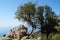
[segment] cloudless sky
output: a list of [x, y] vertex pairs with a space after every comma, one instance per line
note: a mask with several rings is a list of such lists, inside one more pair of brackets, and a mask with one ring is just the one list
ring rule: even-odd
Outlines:
[[[1, 31], [0, 36], [2, 33], [3, 35], [5, 31], [5, 33], [11, 29], [9, 28], [13, 28], [13, 27], [18, 25], [21, 24], [23, 23], [21, 22], [20, 22], [16, 19], [15, 18], [15, 13], [17, 9], [17, 7], [22, 5], [27, 2], [31, 2], [29, 1], [34, 2], [36, 2], [37, 0], [0, 0], [0, 33]], [[60, 11], [60, 0], [38, 0], [38, 4], [37, 2], [37, 4], [40, 5], [46, 5], [46, 4], [50, 6], [53, 10], [53, 12], [54, 10], [56, 14], [59, 15]], [[23, 24], [26, 25], [26, 23]]]

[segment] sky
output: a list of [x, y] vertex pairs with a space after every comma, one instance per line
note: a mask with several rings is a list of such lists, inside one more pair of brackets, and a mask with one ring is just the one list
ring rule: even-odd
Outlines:
[[[30, 1], [35, 3], [36, 2], [38, 1], [38, 3], [36, 4], [41, 5], [47, 5], [45, 4], [49, 5], [56, 14], [59, 15], [60, 11], [60, 0], [0, 0], [0, 35], [1, 35], [7, 32], [12, 28], [20, 24], [24, 24], [22, 22], [17, 20], [16, 18], [15, 20], [15, 13], [18, 7], [24, 4], [25, 3], [30, 2]], [[24, 25], [27, 25], [25, 21]]]

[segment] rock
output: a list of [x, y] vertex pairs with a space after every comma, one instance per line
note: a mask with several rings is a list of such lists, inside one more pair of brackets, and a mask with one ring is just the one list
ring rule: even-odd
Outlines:
[[23, 26], [25, 25], [21, 25], [12, 29], [11, 30], [8, 34], [5, 35], [7, 36], [0, 38], [0, 40], [21, 40], [21, 38], [27, 35], [27, 27]]
[[41, 40], [41, 37], [38, 37], [37, 40]]
[[28, 37], [29, 36], [24, 36], [24, 38], [23, 36], [21, 40], [29, 40], [31, 39], [27, 39]]

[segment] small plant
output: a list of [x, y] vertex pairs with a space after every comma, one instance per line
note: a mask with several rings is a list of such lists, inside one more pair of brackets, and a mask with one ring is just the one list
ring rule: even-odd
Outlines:
[[7, 35], [5, 34], [2, 36], [5, 37]]

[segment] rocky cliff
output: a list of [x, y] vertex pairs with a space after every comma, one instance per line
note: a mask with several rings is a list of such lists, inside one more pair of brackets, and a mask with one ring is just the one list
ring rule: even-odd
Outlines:
[[11, 30], [8, 34], [7, 33], [5, 37], [1, 37], [0, 40], [21, 40], [23, 36], [24, 37], [27, 36], [27, 27], [23, 26], [25, 25], [21, 25], [18, 27], [16, 27], [12, 29]]
[[23, 26], [25, 25], [21, 25], [19, 26], [14, 28], [10, 30], [10, 32], [5, 35], [3, 36], [5, 37], [1, 37], [0, 40], [36, 40], [40, 40], [40, 37], [39, 37], [36, 39], [37, 38], [31, 39], [30, 38], [28, 39], [28, 34], [30, 34], [26, 32], [28, 31], [27, 27]]

